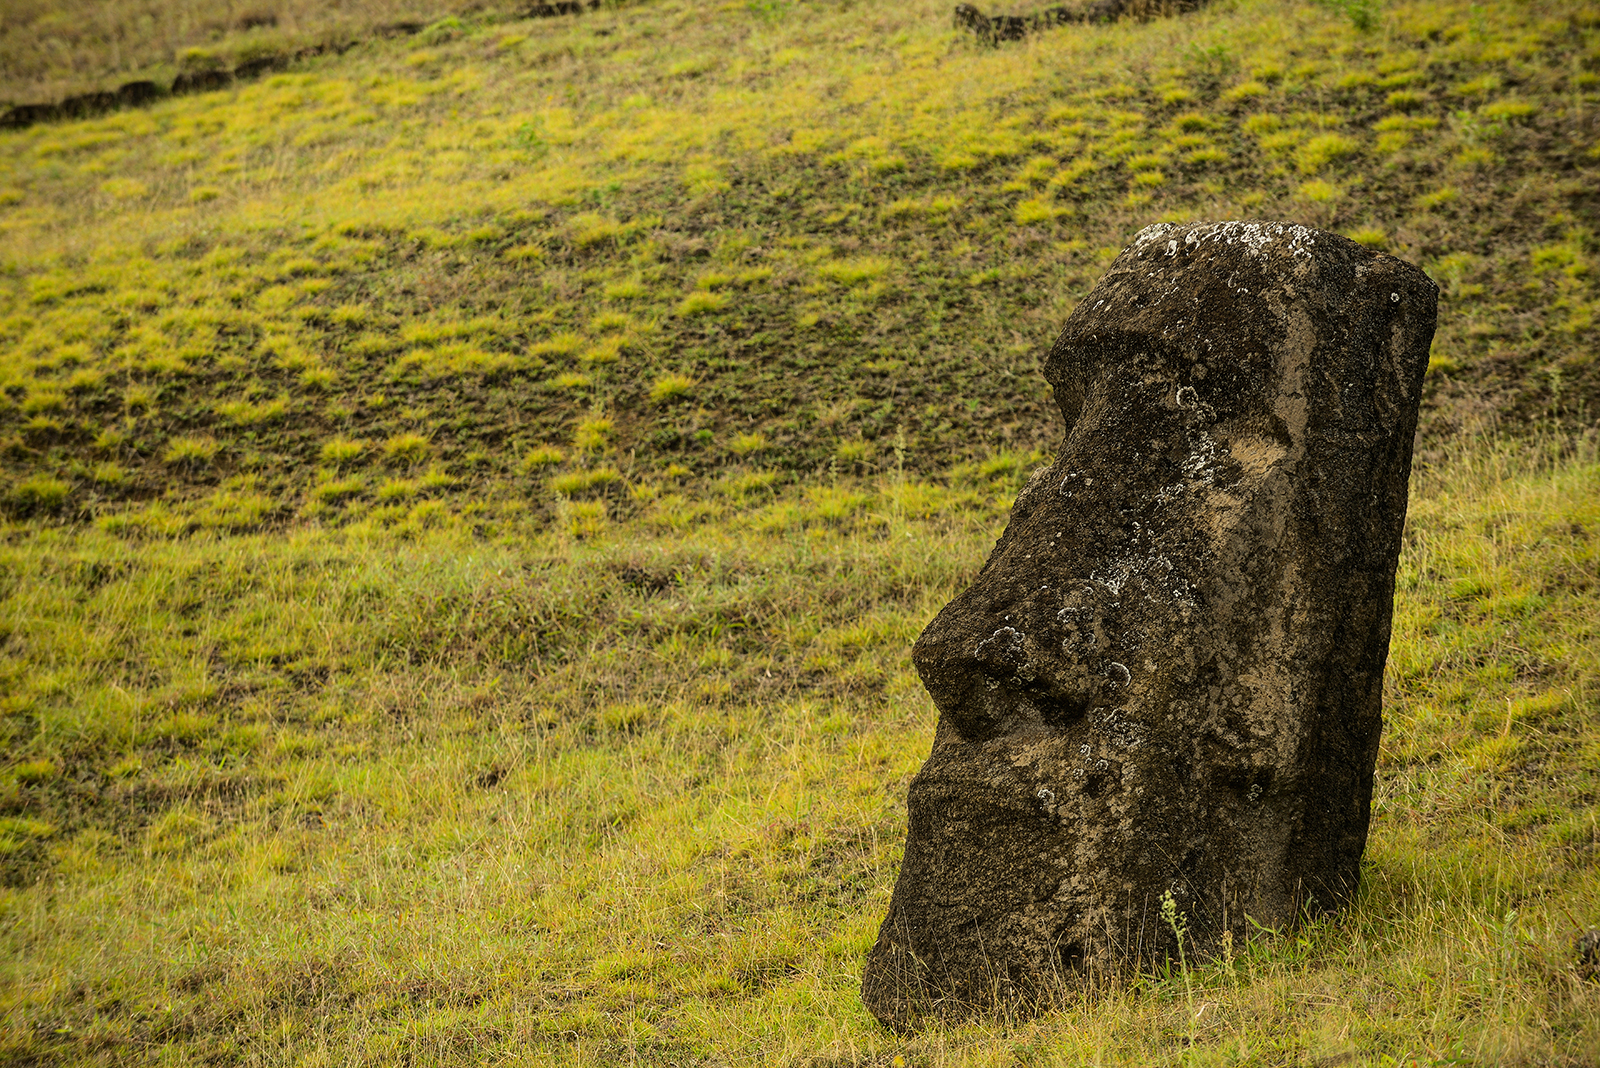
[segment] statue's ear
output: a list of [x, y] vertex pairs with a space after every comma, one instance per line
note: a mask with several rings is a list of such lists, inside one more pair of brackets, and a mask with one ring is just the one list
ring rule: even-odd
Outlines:
[[1082, 410], [1085, 401], [1089, 376], [1083, 364], [1082, 355], [1067, 345], [1068, 330], [1064, 330], [1047, 355], [1042, 369], [1044, 376], [1051, 387], [1055, 401], [1062, 415], [1066, 434], [1070, 434]]

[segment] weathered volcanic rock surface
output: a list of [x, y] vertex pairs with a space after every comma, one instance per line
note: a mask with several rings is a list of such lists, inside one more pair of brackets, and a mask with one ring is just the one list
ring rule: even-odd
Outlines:
[[1159, 913], [1168, 893], [1187, 922], [1189, 959], [1215, 951], [1225, 931], [1242, 942], [1254, 923], [1275, 928], [1346, 904], [1357, 885], [1381, 726], [1381, 690], [1418, 403], [1436, 317], [1437, 288], [1418, 268], [1335, 235], [1285, 223], [1225, 223], [1145, 228], [1072, 315], [1043, 367], [1069, 428], [1056, 463], [1035, 473], [1015, 503], [1008, 527], [973, 585], [941, 610], [916, 643], [913, 660], [940, 713], [931, 755], [909, 788], [909, 831], [902, 871], [862, 983], [867, 1007], [893, 1029], [913, 1029], [924, 1015], [954, 1016], [1000, 1003], [1040, 1005], [1065, 986], [1176, 955], [1176, 938]]

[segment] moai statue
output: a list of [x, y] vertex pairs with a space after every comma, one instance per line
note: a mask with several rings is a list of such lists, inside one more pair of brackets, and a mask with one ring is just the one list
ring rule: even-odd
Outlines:
[[1068, 428], [1057, 461], [1035, 473], [1015, 502], [1008, 526], [973, 585], [945, 606], [916, 642], [913, 660], [940, 713], [931, 754], [909, 789], [909, 831], [901, 874], [862, 981], [866, 1006], [889, 1027], [908, 1031], [927, 1015], [954, 1016], [996, 1005], [1038, 1006], [1063, 988], [1177, 957], [1177, 925], [1190, 961], [1213, 953], [1221, 942], [1342, 907], [1357, 889], [1381, 726], [1381, 691], [1420, 391], [1436, 320], [1437, 288], [1418, 268], [1335, 235], [1292, 224], [1227, 222], [1143, 229], [1069, 319], [1043, 366]]

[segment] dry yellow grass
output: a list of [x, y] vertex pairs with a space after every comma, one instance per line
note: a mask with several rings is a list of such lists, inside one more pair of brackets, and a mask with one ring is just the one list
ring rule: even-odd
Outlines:
[[[154, 77], [168, 81], [186, 63], [216, 59], [228, 65], [262, 55], [379, 36], [399, 24], [433, 24], [471, 9], [481, 17], [495, 8], [449, 0], [204, 0], [179, 3], [137, 0], [108, 4], [79, 0], [9, 0], [0, 18], [0, 102], [15, 104], [52, 101], [80, 92], [109, 89], [131, 80]], [[504, 5], [507, 17], [531, 5]]]
[[1564, 458], [1494, 441], [1420, 476], [1403, 560], [1374, 826], [1359, 902], [1337, 921], [1240, 945], [1234, 959], [1140, 982], [1029, 1021], [994, 1020], [897, 1041], [870, 1021], [856, 995], [860, 963], [886, 905], [904, 831], [904, 789], [926, 751], [934, 713], [909, 667], [909, 640], [982, 560], [1015, 484], [1004, 465], [963, 491], [916, 482], [842, 483], [769, 496], [757, 485], [733, 486], [696, 528], [627, 526], [574, 542], [566, 529], [484, 542], [453, 520], [405, 538], [369, 529], [131, 542], [98, 532], [11, 527], [3, 553], [6, 770], [0, 831], [0, 1011], [7, 1057], [30, 1063], [136, 1063], [148, 1059], [274, 1063], [743, 1063], [826, 1064], [1198, 1063], [1589, 1064], [1600, 1050], [1600, 986], [1578, 979], [1570, 942], [1600, 917], [1596, 762], [1600, 472], [1592, 437]]

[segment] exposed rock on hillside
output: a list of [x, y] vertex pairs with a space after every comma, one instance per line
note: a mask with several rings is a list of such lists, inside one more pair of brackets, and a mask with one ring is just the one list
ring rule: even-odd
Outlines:
[[1031, 16], [1007, 15], [986, 15], [971, 4], [960, 4], [953, 10], [956, 26], [969, 29], [982, 40], [992, 44], [1022, 39], [1030, 33], [1056, 26], [1069, 24], [1113, 22], [1126, 17], [1145, 19], [1188, 12], [1203, 6], [1206, 0], [1089, 0], [1089, 2], [1068, 6], [1053, 6]]

